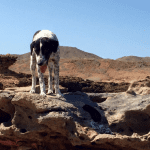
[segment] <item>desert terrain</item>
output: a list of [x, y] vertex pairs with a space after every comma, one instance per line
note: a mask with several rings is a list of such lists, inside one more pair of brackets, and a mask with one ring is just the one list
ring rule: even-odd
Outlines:
[[[37, 78], [36, 94], [31, 94], [29, 93], [31, 86], [30, 59], [30, 53], [19, 55], [14, 54], [0, 55], [0, 149], [9, 150], [48, 150], [52, 149], [61, 150], [71, 149], [76, 150], [85, 150], [89, 149], [98, 150], [98, 149], [105, 150], [149, 150], [150, 148], [149, 142], [150, 138], [150, 82], [150, 58], [148, 57], [143, 58], [134, 56], [123, 57], [116, 60], [108, 59], [104, 59], [95, 55], [88, 53], [72, 47], [60, 47], [60, 89], [64, 96], [65, 97], [59, 99], [54, 96], [56, 95], [49, 95], [46, 97], [42, 97], [39, 95], [40, 91]], [[48, 71], [45, 71], [45, 78], [46, 88], [47, 90]]]
[[[92, 54], [88, 53], [87, 53], [76, 48], [68, 47], [60, 47], [60, 76], [64, 76], [79, 77], [83, 78], [84, 80], [87, 79], [98, 82], [129, 82], [133, 80], [138, 80], [143, 79], [150, 74], [150, 69], [149, 71], [150, 63], [150, 58], [148, 57], [142, 58], [134, 56], [123, 57], [116, 60], [108, 59], [102, 59], [102, 58]], [[16, 63], [11, 66], [10, 65], [10, 70], [17, 72], [23, 73], [30, 74], [30, 67], [29, 69], [30, 63], [30, 53], [27, 53], [22, 55], [18, 55], [18, 57]], [[48, 74], [48, 71], [45, 73]]]
[[[130, 83], [141, 80], [145, 79], [146, 77], [150, 75], [150, 57], [142, 58], [134, 56], [123, 57], [116, 60], [108, 59], [104, 59], [93, 54], [87, 53], [76, 48], [70, 47], [60, 47], [60, 85], [67, 87], [67, 88], [72, 87], [72, 84], [74, 84], [74, 91], [84, 89], [83, 92], [122, 92], [127, 90]], [[10, 57], [6, 59], [4, 57], [4, 55], [1, 55], [1, 58], [5, 59], [1, 66], [0, 82], [4, 88], [8, 87], [19, 86], [27, 86], [31, 85], [30, 61], [30, 53], [19, 55], [10, 55]], [[49, 75], [47, 70], [45, 73], [45, 79]], [[12, 57], [17, 60], [10, 64], [14, 60], [9, 61]], [[7, 70], [3, 67], [5, 66], [8, 68]], [[47, 78], [45, 81], [47, 85]]]

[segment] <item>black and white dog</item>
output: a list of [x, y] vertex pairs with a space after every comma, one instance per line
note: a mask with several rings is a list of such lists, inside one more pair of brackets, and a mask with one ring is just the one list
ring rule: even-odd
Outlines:
[[48, 92], [47, 94], [49, 94], [53, 93], [52, 78], [52, 71], [54, 66], [54, 87], [56, 96], [59, 97], [63, 96], [60, 91], [59, 88], [59, 64], [60, 56], [59, 43], [57, 38], [55, 34], [48, 30], [40, 30], [36, 32], [33, 37], [33, 41], [30, 46], [31, 51], [30, 68], [32, 75], [32, 86], [30, 92], [31, 93], [35, 93], [35, 89], [36, 81], [35, 70], [37, 66], [40, 88], [40, 95], [45, 96], [46, 96], [46, 93], [44, 79], [43, 73], [44, 73], [48, 65], [49, 76], [48, 83]]

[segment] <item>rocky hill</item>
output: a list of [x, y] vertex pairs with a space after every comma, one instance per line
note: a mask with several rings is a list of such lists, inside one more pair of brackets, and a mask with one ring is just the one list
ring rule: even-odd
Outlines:
[[[91, 53], [85, 52], [76, 48], [77, 47], [70, 47], [64, 46], [60, 46], [60, 58], [63, 59], [78, 59], [82, 58], [81, 59], [85, 58], [89, 59], [88, 58], [98, 59], [102, 59], [102, 58], [98, 56]], [[13, 55], [18, 57], [17, 61], [18, 60], [24, 60], [26, 63], [26, 59], [28, 61], [30, 57], [30, 53], [31, 52], [20, 55], [15, 55], [15, 54]]]
[[98, 59], [102, 59], [102, 58], [98, 56], [91, 53], [85, 52], [74, 47], [72, 47], [60, 46], [60, 58], [62, 59], [66, 58], [64, 59], [69, 59], [67, 58], [72, 59], [81, 59], [85, 58], [90, 59], [88, 58]]
[[150, 57], [144, 57], [130, 56], [124, 56], [126, 57], [122, 57], [117, 59], [116, 60], [128, 62], [150, 62]]

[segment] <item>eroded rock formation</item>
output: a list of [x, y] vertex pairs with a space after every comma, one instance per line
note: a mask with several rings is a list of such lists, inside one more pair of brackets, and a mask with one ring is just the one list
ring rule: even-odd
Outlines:
[[10, 66], [16, 62], [17, 59], [18, 58], [9, 54], [6, 55], [0, 55], [0, 73], [5, 71], [6, 72], [8, 70], [9, 66]]
[[[84, 145], [90, 145], [91, 141], [99, 134], [105, 134], [103, 133], [111, 134], [108, 124], [103, 112], [99, 109], [97, 104], [92, 102], [86, 94], [80, 92], [72, 93], [65, 94], [64, 98], [60, 99], [56, 99], [55, 96], [48, 96], [45, 98], [38, 95], [40, 94], [35, 94], [33, 95], [27, 92], [20, 92], [16, 93], [3, 91], [0, 95], [0, 107], [1, 113], [0, 120], [1, 118], [0, 133], [0, 143], [4, 146], [11, 146], [8, 148], [13, 149], [21, 147], [26, 147], [32, 149], [55, 149], [64, 149], [68, 147], [73, 148]], [[10, 143], [10, 145], [7, 144]]]
[[[144, 96], [136, 95], [137, 96], [125, 93], [116, 94], [116, 93], [97, 94], [77, 92], [72, 93], [72, 92], [64, 94], [64, 98], [58, 99], [54, 95], [45, 97], [42, 97], [38, 94], [31, 94], [28, 92], [30, 88], [14, 88], [1, 91], [0, 96], [0, 109], [1, 113], [0, 118], [1, 122], [0, 127], [0, 149], [17, 150], [15, 149], [24, 150], [45, 150], [56, 149], [68, 150], [90, 149], [99, 150], [97, 149], [108, 150], [110, 149], [115, 150], [126, 150], [124, 149], [133, 150], [149, 150], [150, 130], [150, 117], [149, 95]], [[94, 94], [96, 97], [96, 101], [98, 98], [104, 98], [106, 99], [97, 103], [93, 102]]]
[[135, 94], [145, 95], [150, 94], [150, 76], [147, 76], [145, 79], [137, 81], [132, 81], [127, 91], [126, 92], [130, 94], [137, 95]]

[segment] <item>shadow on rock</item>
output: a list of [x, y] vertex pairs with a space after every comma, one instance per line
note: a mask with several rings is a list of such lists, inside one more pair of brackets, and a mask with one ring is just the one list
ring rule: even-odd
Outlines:
[[[64, 99], [65, 98], [67, 103], [71, 103], [72, 104], [79, 109], [80, 113], [81, 113], [80, 116], [81, 120], [78, 120], [81, 124], [82, 120], [81, 122], [82, 118], [84, 121], [88, 121], [89, 123], [85, 125], [88, 125], [89, 127], [93, 127], [96, 129], [100, 129], [101, 126], [99, 125], [106, 125], [107, 127], [108, 123], [107, 120], [103, 112], [97, 104], [97, 103], [92, 102], [89, 97], [86, 93], [83, 93], [78, 91], [76, 92], [71, 92], [67, 94], [64, 95]], [[103, 133], [104, 131], [100, 131], [98, 132]], [[108, 133], [111, 131], [105, 131], [108, 132]], [[95, 124], [95, 127], [94, 126]]]

